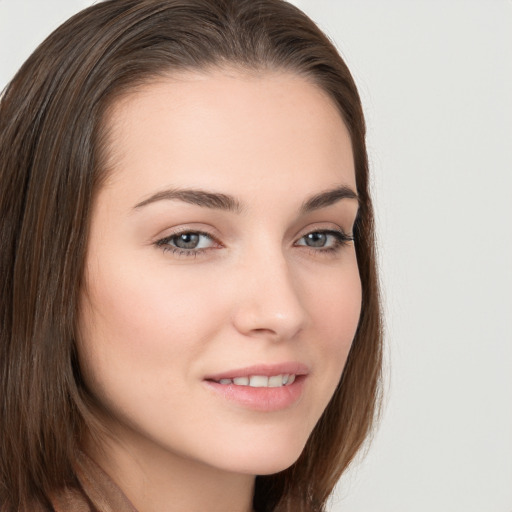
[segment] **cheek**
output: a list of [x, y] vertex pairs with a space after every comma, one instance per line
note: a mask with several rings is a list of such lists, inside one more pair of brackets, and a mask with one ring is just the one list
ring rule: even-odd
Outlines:
[[[143, 273], [123, 271], [122, 265], [107, 267], [104, 260], [101, 272], [96, 272], [94, 281], [90, 279], [87, 294], [83, 294], [80, 322], [79, 356], [86, 384], [102, 409], [116, 419], [115, 425], [129, 425], [137, 431], [144, 432], [166, 439], [174, 435], [181, 440], [174, 424], [175, 413], [188, 419], [185, 424], [200, 423], [193, 400], [183, 400], [191, 394], [190, 384], [198, 373], [198, 362], [204, 357], [210, 333], [216, 332], [219, 315], [212, 307], [212, 303], [207, 296], [198, 293], [194, 282], [187, 278], [160, 272], [158, 276], [147, 270]], [[207, 319], [204, 312], [210, 315]]]
[[315, 341], [309, 349], [320, 352], [323, 365], [322, 372], [323, 387], [329, 397], [334, 391], [339, 381], [358, 326], [361, 310], [362, 289], [355, 254], [348, 264], [339, 268], [336, 272], [331, 272], [316, 281], [322, 286], [310, 287], [317, 291], [308, 293], [308, 305], [313, 323], [312, 337]]
[[170, 369], [194, 368], [194, 362], [206, 348], [206, 333], [216, 333], [217, 322], [221, 315], [214, 307], [216, 303], [206, 293], [197, 293], [202, 280], [198, 277], [194, 279], [184, 273], [159, 272], [154, 274], [148, 269], [137, 273], [137, 264], [124, 267], [120, 256], [116, 265], [107, 265], [104, 260], [101, 269], [94, 269], [94, 279], [89, 279], [87, 289], [83, 294], [80, 321], [80, 354], [82, 364], [92, 386], [101, 386], [103, 392], [112, 384], [128, 378], [144, 382], [151, 379], [162, 384], [170, 378]]
[[336, 345], [343, 346], [351, 343], [356, 331], [361, 311], [362, 290], [355, 254], [351, 254], [346, 263], [335, 271], [327, 272], [318, 278], [315, 286], [310, 282], [309, 308], [312, 313], [316, 328], [323, 333], [322, 339], [328, 340]]
[[84, 305], [89, 305], [88, 317], [98, 326], [107, 331], [106, 340], [120, 338], [124, 344], [141, 342], [145, 348], [161, 341], [168, 345], [168, 341], [178, 336], [185, 344], [188, 338], [195, 338], [194, 333], [206, 319], [201, 316], [202, 322], [197, 321], [197, 311], [213, 307], [205, 293], [199, 293], [201, 282], [200, 276], [194, 277], [180, 272], [154, 272], [147, 268], [138, 272], [138, 266], [131, 263], [124, 269], [121, 261], [115, 268], [104, 265], [100, 271], [95, 272], [95, 279], [90, 281]]

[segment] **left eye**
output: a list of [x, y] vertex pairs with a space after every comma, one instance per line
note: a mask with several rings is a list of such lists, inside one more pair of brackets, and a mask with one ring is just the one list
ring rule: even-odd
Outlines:
[[185, 232], [179, 234], [173, 235], [158, 242], [158, 245], [164, 246], [168, 246], [183, 250], [195, 250], [208, 248], [214, 245], [214, 241], [208, 234], [199, 232]]
[[299, 239], [296, 245], [322, 249], [335, 247], [351, 240], [351, 237], [340, 232], [334, 231], [319, 231], [315, 232], [311, 232]]

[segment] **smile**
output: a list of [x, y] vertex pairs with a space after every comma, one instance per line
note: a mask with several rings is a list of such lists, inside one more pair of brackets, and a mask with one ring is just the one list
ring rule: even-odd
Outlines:
[[295, 380], [296, 376], [295, 374], [278, 374], [280, 375], [269, 376], [257, 375], [241, 377], [237, 377], [230, 379], [226, 378], [218, 380], [217, 382], [223, 385], [228, 385], [233, 384], [237, 386], [247, 386], [256, 388], [267, 387], [274, 388], [292, 385]]
[[287, 409], [295, 405], [300, 401], [310, 373], [310, 369], [307, 365], [297, 362], [285, 362], [272, 364], [260, 364], [228, 370], [221, 373], [207, 375], [203, 381], [205, 386], [218, 397], [238, 407], [259, 412], [275, 412]]

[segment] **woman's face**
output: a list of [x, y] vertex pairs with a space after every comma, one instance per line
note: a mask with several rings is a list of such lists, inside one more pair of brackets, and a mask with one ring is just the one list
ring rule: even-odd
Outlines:
[[294, 463], [338, 384], [360, 316], [361, 288], [355, 251], [351, 237], [358, 206], [350, 136], [333, 102], [317, 87], [299, 76], [285, 73], [243, 74], [232, 69], [205, 73], [187, 73], [157, 80], [117, 102], [108, 120], [111, 174], [94, 202], [81, 306], [79, 352], [86, 384], [99, 403], [119, 444], [142, 457], [159, 456], [243, 474], [266, 474], [281, 470]]

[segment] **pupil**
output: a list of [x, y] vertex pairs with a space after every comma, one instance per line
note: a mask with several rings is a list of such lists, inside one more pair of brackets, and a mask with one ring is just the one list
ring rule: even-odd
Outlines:
[[192, 249], [196, 248], [199, 242], [199, 235], [194, 233], [185, 233], [178, 236], [175, 241], [175, 245], [179, 248], [184, 249]]
[[323, 233], [311, 233], [306, 236], [306, 244], [311, 247], [321, 247], [325, 246], [327, 235]]

